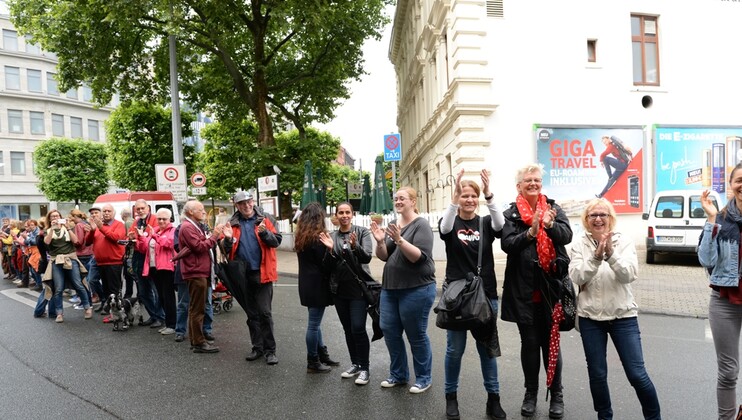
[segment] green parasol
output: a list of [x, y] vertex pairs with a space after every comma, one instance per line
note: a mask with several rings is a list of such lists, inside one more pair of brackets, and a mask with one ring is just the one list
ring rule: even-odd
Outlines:
[[381, 156], [377, 156], [375, 164], [374, 187], [371, 193], [371, 202], [369, 211], [378, 214], [390, 214], [393, 208], [393, 203], [387, 187], [387, 185], [383, 168], [383, 160]]
[[304, 209], [308, 204], [312, 202], [317, 201], [317, 197], [314, 188], [313, 178], [312, 171], [312, 166], [311, 161], [307, 160], [305, 162], [305, 170], [302, 193], [300, 209]]
[[368, 215], [370, 207], [371, 199], [371, 186], [370, 177], [368, 174], [364, 174], [364, 179], [361, 199], [359, 211], [361, 215]]

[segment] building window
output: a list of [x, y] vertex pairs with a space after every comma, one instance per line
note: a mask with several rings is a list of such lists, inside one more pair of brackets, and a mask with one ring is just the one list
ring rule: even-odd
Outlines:
[[90, 140], [94, 140], [96, 141], [100, 140], [99, 135], [99, 122], [96, 120], [88, 119], [88, 137]]
[[11, 175], [26, 175], [25, 160], [25, 152], [11, 152]]
[[587, 61], [591, 63], [595, 63], [597, 61], [596, 54], [596, 48], [597, 40], [592, 39], [588, 39], [587, 42]]
[[30, 112], [30, 122], [31, 134], [41, 134], [41, 135], [45, 134], [44, 113], [42, 112]]
[[5, 66], [5, 88], [8, 90], [20, 90], [20, 68], [16, 67]]
[[77, 117], [70, 117], [71, 133], [71, 137], [74, 138], [82, 138], [82, 119]]
[[50, 95], [59, 95], [58, 86], [56, 79], [54, 78], [55, 74], [53, 73], [48, 72], [46, 73], [47, 83], [47, 93]]
[[52, 114], [52, 132], [53, 136], [64, 137], [64, 116], [59, 114]]
[[634, 85], [649, 85], [658, 86], [660, 83], [659, 72], [658, 21], [656, 16], [632, 15], [631, 20], [632, 46], [633, 70], [633, 81]]
[[18, 110], [8, 110], [8, 126], [9, 132], [14, 133], [23, 133], [23, 116], [22, 111]]
[[72, 99], [78, 99], [78, 93], [77, 88], [72, 88], [66, 92], [66, 97]]
[[89, 86], [85, 85], [83, 85], [82, 90], [83, 100], [89, 102], [92, 100], [92, 90]]
[[28, 92], [42, 92], [41, 70], [27, 69], [27, 76]]
[[30, 54], [40, 55], [41, 51], [40, 52], [40, 47], [36, 44], [32, 42], [32, 37], [29, 35], [25, 35], [25, 48], [27, 53]]
[[3, 159], [3, 151], [0, 151], [0, 175], [4, 175], [4, 169], [5, 167]]
[[17, 32], [12, 30], [4, 29], [2, 30], [3, 36], [3, 49], [10, 51], [18, 51], [18, 47]]

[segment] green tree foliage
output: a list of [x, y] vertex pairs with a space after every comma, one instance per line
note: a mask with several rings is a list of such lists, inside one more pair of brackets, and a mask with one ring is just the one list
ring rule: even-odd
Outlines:
[[[114, 110], [106, 122], [108, 158], [111, 178], [118, 186], [134, 191], [151, 191], [156, 189], [155, 164], [173, 163], [172, 134], [172, 123], [170, 110], [158, 105], [135, 102], [130, 104], [123, 105]], [[190, 123], [196, 119], [189, 113], [181, 113], [182, 137], [193, 135]], [[184, 163], [191, 168], [195, 149], [191, 146], [183, 145]]]
[[368, 38], [380, 39], [381, 30], [388, 20], [382, 11], [392, 0], [256, 0], [244, 1], [182, 0], [99, 0], [77, 1], [39, 0], [9, 0], [13, 24], [47, 50], [57, 53], [61, 91], [85, 82], [92, 87], [94, 97], [101, 105], [109, 102], [113, 92], [120, 92], [123, 98], [158, 98], [161, 102], [168, 93], [168, 34], [176, 34], [178, 41], [179, 76], [186, 99], [200, 109], [213, 109], [220, 120], [241, 119], [249, 112], [257, 123], [257, 142], [263, 147], [274, 147], [273, 118], [281, 118], [293, 122], [305, 137], [304, 127], [312, 122], [329, 120], [340, 101], [348, 97], [348, 81], [359, 79], [363, 74], [362, 44]]
[[256, 123], [248, 120], [243, 120], [239, 122], [225, 121], [213, 123], [204, 128], [201, 133], [206, 142], [204, 150], [199, 157], [198, 167], [203, 171], [209, 181], [207, 185], [208, 196], [219, 199], [226, 199], [237, 190], [255, 188], [257, 178], [274, 174], [273, 165], [277, 166], [281, 171], [279, 182], [282, 197], [280, 198], [282, 213], [289, 208], [287, 196], [282, 193], [291, 190], [295, 201], [299, 199], [303, 180], [304, 160], [311, 160], [315, 171], [320, 170], [327, 174], [331, 169], [331, 161], [336, 159], [340, 144], [339, 140], [328, 133], [309, 128], [305, 132], [306, 140], [302, 140], [297, 130], [278, 133], [275, 137], [277, 144], [273, 147], [259, 147], [255, 141], [259, 130]]
[[53, 138], [43, 142], [36, 147], [34, 154], [34, 161], [36, 174], [39, 180], [38, 188], [50, 201], [74, 201], [76, 205], [82, 202], [93, 202], [100, 195], [105, 193], [108, 188], [108, 182], [105, 147], [102, 143], [78, 139]]

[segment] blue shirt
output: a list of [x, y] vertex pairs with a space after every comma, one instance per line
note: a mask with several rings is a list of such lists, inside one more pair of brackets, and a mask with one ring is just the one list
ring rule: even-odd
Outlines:
[[240, 214], [239, 219], [241, 232], [238, 249], [237, 248], [236, 258], [247, 262], [251, 270], [260, 270], [260, 265], [262, 258], [262, 253], [255, 231], [256, 214], [254, 213], [252, 217], [246, 219]]

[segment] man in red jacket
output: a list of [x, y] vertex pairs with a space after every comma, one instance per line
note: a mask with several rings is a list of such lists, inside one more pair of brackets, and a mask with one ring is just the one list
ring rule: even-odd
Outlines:
[[264, 356], [267, 365], [274, 365], [278, 363], [273, 327], [272, 314], [273, 283], [278, 279], [276, 249], [282, 241], [282, 236], [275, 226], [274, 220], [270, 214], [263, 214], [255, 204], [252, 194], [240, 190], [235, 195], [233, 200], [237, 208], [229, 223], [231, 227], [224, 230], [225, 237], [223, 241], [224, 248], [230, 260], [241, 260], [246, 262], [247, 268], [245, 279], [247, 286], [247, 304], [244, 309], [249, 317], [247, 321], [253, 349], [246, 357], [246, 361], [254, 361]]
[[103, 292], [102, 301], [108, 298], [110, 294], [120, 294], [122, 286], [121, 278], [126, 239], [126, 231], [123, 223], [115, 219], [115, 211], [112, 205], [106, 203], [102, 208], [102, 217], [93, 216], [92, 208], [90, 224], [83, 226], [86, 232], [85, 245], [93, 245], [93, 252], [103, 285]]
[[190, 300], [188, 311], [188, 333], [194, 353], [218, 353], [219, 348], [209, 343], [203, 333], [203, 322], [205, 310], [206, 293], [211, 280], [213, 263], [211, 251], [224, 229], [224, 225], [216, 225], [213, 231], [213, 235], [206, 235], [197, 224], [205, 221], [207, 214], [202, 203], [194, 200], [187, 202], [184, 207], [185, 216], [181, 224], [178, 237], [179, 246], [180, 266], [183, 279], [188, 285], [189, 296]]

